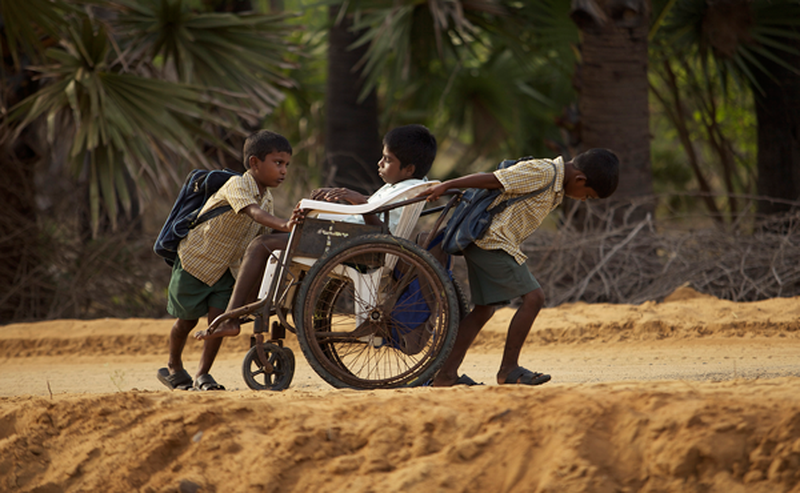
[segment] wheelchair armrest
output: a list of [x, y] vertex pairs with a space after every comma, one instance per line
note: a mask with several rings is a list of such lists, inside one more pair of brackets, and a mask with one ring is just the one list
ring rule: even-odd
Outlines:
[[369, 203], [356, 205], [335, 203], [308, 199], [302, 199], [298, 208], [308, 210], [311, 217], [320, 213], [331, 214], [351, 215], [370, 214], [390, 204], [415, 196], [423, 190], [440, 183], [437, 179], [409, 187], [386, 197], [380, 201]]

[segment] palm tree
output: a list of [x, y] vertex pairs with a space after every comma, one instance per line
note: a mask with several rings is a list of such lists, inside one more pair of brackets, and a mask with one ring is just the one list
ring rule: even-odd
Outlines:
[[[696, 70], [704, 80], [704, 103], [698, 107], [704, 114], [707, 139], [718, 154], [721, 165], [719, 175], [727, 191], [731, 210], [736, 213], [735, 192], [744, 191], [729, 148], [720, 132], [721, 117], [714, 101], [728, 95], [728, 87], [733, 84], [751, 89], [754, 97], [757, 120], [757, 190], [759, 195], [770, 199], [758, 201], [758, 212], [769, 214], [789, 210], [791, 202], [800, 199], [800, 153], [796, 152], [799, 140], [793, 130], [799, 124], [797, 94], [800, 94], [800, 3], [796, 0], [732, 0], [725, 2], [712, 2], [704, 0], [678, 0], [670, 2], [660, 1], [658, 8], [663, 23], [655, 27], [652, 36], [659, 52], [661, 72], [672, 88], [673, 101], [667, 104], [676, 114], [685, 110], [676, 73]], [[715, 216], [720, 214], [711, 196], [710, 180], [702, 171], [687, 132], [676, 125], [681, 133], [686, 151], [708, 208]], [[716, 87], [722, 87], [722, 94], [715, 94], [712, 79], [716, 79]], [[687, 118], [678, 116], [676, 120]]]
[[[783, 202], [760, 201], [760, 211], [785, 210], [787, 201], [797, 200], [800, 186], [797, 180], [800, 156], [791, 157], [793, 109], [793, 86], [798, 85], [797, 54], [796, 50], [800, 20], [798, 0], [709, 2], [704, 0], [644, 0], [622, 2], [612, 0], [572, 0], [572, 17], [581, 29], [581, 62], [578, 71], [582, 141], [585, 147], [608, 146], [620, 153], [624, 173], [616, 196], [624, 198], [650, 194], [652, 190], [647, 107], [647, 53], [649, 40], [656, 65], [650, 72], [661, 74], [673, 96], [662, 95], [654, 85], [649, 87], [669, 113], [678, 132], [707, 207], [715, 219], [722, 220], [722, 215], [714, 199], [711, 182], [703, 171], [687, 126], [692, 117], [687, 113], [680, 92], [692, 90], [703, 100], [698, 109], [704, 113], [703, 131], [720, 163], [720, 180], [729, 194], [728, 208], [735, 214], [738, 206], [733, 194], [742, 187], [731, 142], [723, 133], [716, 86], [726, 88], [732, 80], [751, 86], [756, 96], [759, 132], [758, 187], [760, 194], [777, 198]], [[686, 79], [680, 81], [673, 66], [679, 66]], [[719, 77], [719, 84], [711, 84], [714, 77]]]
[[377, 89], [382, 110], [380, 124], [383, 128], [410, 122], [423, 122], [433, 127], [442, 140], [466, 141], [469, 145], [461, 150], [457, 168], [485, 169], [502, 156], [545, 152], [545, 141], [558, 139], [553, 121], [565, 101], [571, 97], [568, 78], [571, 57], [568, 45], [551, 43], [548, 48], [558, 48], [550, 52], [540, 49], [541, 40], [532, 32], [541, 17], [551, 17], [559, 2], [519, 2], [502, 0], [454, 1], [440, 0], [422, 3], [414, 0], [350, 2], [348, 12], [354, 20], [352, 32], [361, 34], [351, 48], [365, 51], [357, 64], [342, 72], [362, 74], [360, 98], [368, 98]]
[[[250, 127], [256, 127], [282, 99], [281, 88], [292, 84], [284, 73], [289, 67], [284, 55], [296, 48], [286, 41], [289, 30], [283, 16], [196, 12], [189, 0], [116, 0], [108, 2], [69, 0], [0, 0], [0, 18], [3, 26], [2, 41], [10, 56], [4, 62], [0, 143], [4, 154], [20, 166], [0, 166], [0, 183], [13, 183], [23, 194], [2, 204], [7, 211], [18, 211], [19, 223], [37, 224], [31, 208], [34, 176], [26, 167], [54, 151], [47, 185], [77, 178], [85, 184], [92, 235], [97, 235], [105, 221], [114, 230], [120, 217], [130, 216], [138, 195], [147, 198], [153, 191], [169, 190], [172, 194], [189, 166], [213, 167], [215, 159], [241, 152], [228, 144], [231, 136], [244, 136]], [[0, 284], [13, 285], [21, 276], [17, 257], [3, 257]], [[14, 250], [13, 238], [5, 237], [1, 249]], [[59, 149], [67, 150], [64, 157], [58, 154]]]
[[[785, 65], [769, 60], [763, 60], [765, 68], [771, 76], [760, 73], [756, 74], [758, 85], [763, 91], [756, 91], [756, 112], [758, 124], [758, 182], [757, 189], [759, 195], [797, 203], [800, 199], [800, 134], [797, 130], [800, 126], [800, 76], [797, 69], [800, 65], [800, 41], [796, 38], [787, 38], [784, 43], [794, 51], [784, 54]], [[759, 201], [759, 212], [766, 214], [774, 214], [797, 208], [797, 205], [791, 206], [786, 202], [768, 201]]]
[[376, 164], [381, 157], [381, 144], [378, 119], [378, 98], [374, 88], [364, 92], [365, 78], [359, 63], [367, 49], [366, 45], [352, 47], [363, 33], [353, 29], [353, 18], [338, 6], [333, 5], [329, 7], [330, 26], [328, 32], [328, 64], [325, 106], [325, 162], [323, 166], [327, 170], [326, 185], [350, 188], [368, 195], [381, 186]]

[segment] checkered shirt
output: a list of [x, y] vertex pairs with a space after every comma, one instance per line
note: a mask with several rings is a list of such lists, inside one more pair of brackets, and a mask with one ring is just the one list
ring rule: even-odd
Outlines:
[[191, 231], [179, 245], [178, 252], [183, 269], [209, 286], [217, 282], [229, 267], [234, 275], [248, 244], [259, 235], [272, 230], [261, 225], [244, 213], [238, 213], [251, 204], [256, 204], [268, 213], [273, 214], [273, 197], [268, 189], [261, 195], [254, 177], [249, 171], [238, 177], [232, 177], [207, 201], [200, 214], [224, 204], [230, 204], [233, 209], [202, 223]]
[[494, 174], [503, 186], [503, 191], [491, 206], [508, 199], [547, 187], [553, 179], [555, 166], [555, 181], [550, 189], [536, 196], [516, 202], [495, 217], [484, 237], [474, 243], [479, 247], [485, 250], [501, 249], [511, 255], [521, 266], [527, 259], [519, 247], [541, 224], [549, 213], [562, 202], [564, 195], [563, 187], [564, 171], [564, 163], [561, 157], [553, 159], [534, 159], [520, 162], [511, 167], [494, 171]]

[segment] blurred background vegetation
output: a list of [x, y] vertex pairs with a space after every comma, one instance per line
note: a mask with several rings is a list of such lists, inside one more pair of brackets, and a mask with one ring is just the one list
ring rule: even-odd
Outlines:
[[[439, 139], [439, 154], [429, 177], [439, 179], [490, 169], [504, 158], [570, 156], [592, 147], [610, 147], [622, 158], [622, 181], [614, 199], [601, 204], [565, 203], [529, 247], [534, 274], [548, 258], [544, 285], [555, 301], [641, 302], [642, 292], [654, 299], [683, 283], [737, 301], [800, 294], [797, 213], [800, 189], [800, 0], [322, 0], [0, 0], [0, 39], [3, 56], [0, 109], [0, 323], [29, 319], [164, 316], [164, 296], [170, 269], [149, 250], [187, 172], [195, 167], [240, 169], [242, 139], [255, 129], [268, 128], [287, 136], [295, 148], [289, 179], [275, 194], [279, 216], [316, 186], [344, 185], [370, 194], [381, 184], [376, 171], [384, 132], [406, 123], [426, 124]], [[552, 244], [572, 254], [552, 256]], [[678, 263], [681, 274], [664, 279]]]

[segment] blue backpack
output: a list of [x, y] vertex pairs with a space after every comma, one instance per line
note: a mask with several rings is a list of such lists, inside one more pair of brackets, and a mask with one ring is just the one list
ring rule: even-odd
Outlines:
[[190, 230], [202, 223], [231, 209], [231, 205], [224, 205], [207, 212], [198, 217], [201, 210], [210, 197], [226, 183], [229, 178], [242, 175], [237, 172], [229, 169], [219, 170], [204, 170], [196, 169], [189, 173], [157, 238], [153, 248], [155, 253], [164, 259], [168, 265], [173, 266], [176, 258], [179, 244], [188, 234]]
[[[465, 191], [444, 229], [444, 237], [442, 241], [442, 250], [451, 255], [463, 255], [463, 251], [471, 244], [484, 236], [495, 216], [514, 203], [538, 195], [551, 188], [555, 180], [555, 172], [554, 177], [548, 186], [514, 198], [506, 200], [489, 209], [491, 203], [502, 193], [501, 189], [486, 189], [470, 188]], [[532, 160], [531, 156], [514, 160], [503, 160], [496, 169], [504, 169], [523, 161]]]

